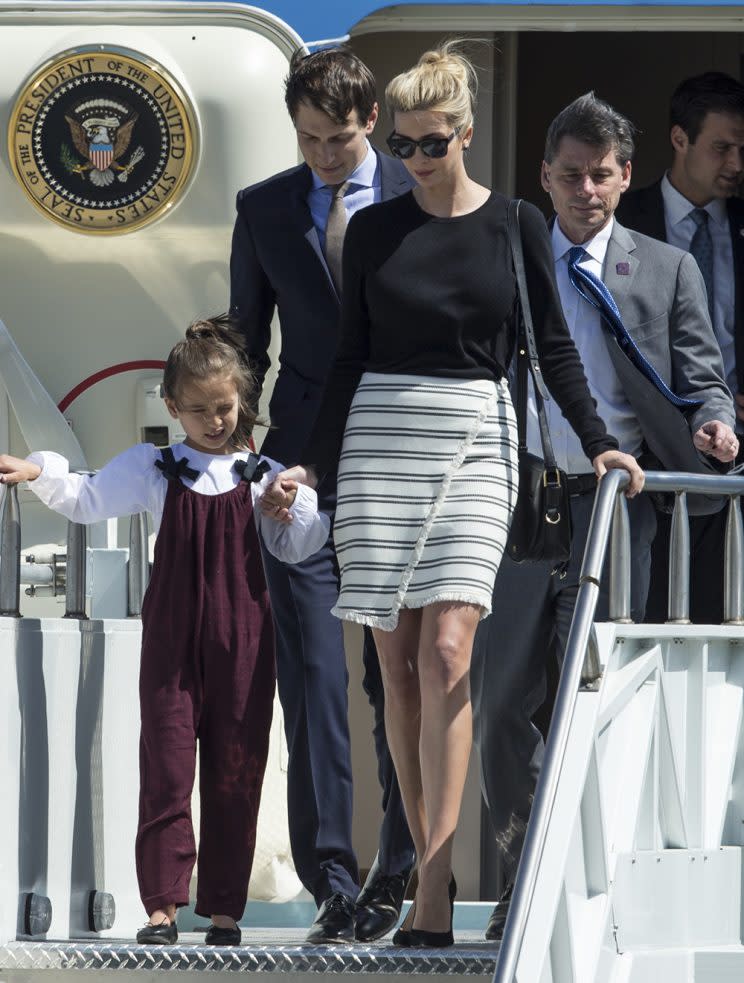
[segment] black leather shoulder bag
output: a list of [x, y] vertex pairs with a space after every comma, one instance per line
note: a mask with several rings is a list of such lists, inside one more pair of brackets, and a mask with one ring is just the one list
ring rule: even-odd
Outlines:
[[[516, 562], [542, 561], [554, 564], [553, 572], [563, 573], [570, 556], [572, 527], [566, 474], [556, 465], [544, 404], [549, 397], [543, 381], [537, 355], [531, 309], [527, 287], [519, 219], [520, 199], [508, 202], [508, 231], [517, 283], [520, 309], [516, 354], [517, 362], [516, 399], [515, 406], [518, 429], [519, 488], [507, 546], [508, 555]], [[528, 367], [532, 376], [543, 452], [542, 458], [527, 452]]]

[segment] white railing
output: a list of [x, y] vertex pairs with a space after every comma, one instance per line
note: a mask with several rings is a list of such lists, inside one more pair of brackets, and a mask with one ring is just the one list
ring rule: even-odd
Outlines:
[[[18, 617], [20, 613], [20, 584], [32, 584], [32, 591], [38, 585], [52, 584], [53, 589], [64, 588], [66, 603], [65, 617], [86, 618], [86, 561], [87, 539], [86, 526], [68, 522], [66, 557], [63, 562], [58, 556], [53, 564], [21, 563], [21, 520], [16, 486], [5, 486], [0, 507], [0, 616]], [[130, 516], [129, 541], [129, 556], [127, 566], [127, 615], [137, 618], [141, 613], [142, 602], [149, 578], [147, 519], [145, 512]]]
[[[623, 936], [656, 947], [666, 936], [682, 947], [671, 959], [683, 957], [683, 933], [665, 930], [665, 918], [644, 918], [643, 892], [632, 888], [649, 862], [673, 912], [686, 911], [683, 922], [662, 905], [668, 927], [686, 925], [687, 941], [699, 944], [738, 944], [741, 879], [739, 852], [744, 818], [744, 754], [740, 754], [744, 675], [742, 524], [739, 497], [744, 491], [744, 478], [647, 473], [646, 490], [675, 493], [670, 552], [670, 622], [667, 626], [629, 625], [629, 529], [622, 491], [628, 476], [613, 471], [600, 483], [586, 547], [578, 595], [547, 746], [493, 983], [597, 983], [616, 979], [612, 965], [623, 950]], [[714, 627], [689, 626], [689, 546], [686, 495], [691, 492], [729, 496], [725, 554], [725, 625]], [[610, 614], [615, 624], [593, 627], [600, 577], [612, 529]], [[679, 866], [699, 862], [698, 876], [682, 882]], [[621, 909], [635, 931], [617, 924]], [[670, 859], [666, 849], [686, 851]], [[635, 851], [652, 851], [640, 860]], [[684, 905], [698, 897], [704, 904]]]

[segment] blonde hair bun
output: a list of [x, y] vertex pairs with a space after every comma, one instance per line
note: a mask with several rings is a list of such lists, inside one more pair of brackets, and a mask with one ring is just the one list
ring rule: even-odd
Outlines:
[[461, 49], [462, 41], [450, 41], [423, 53], [414, 67], [394, 77], [388, 85], [385, 92], [387, 110], [391, 118], [397, 112], [434, 111], [443, 113], [452, 127], [458, 130], [465, 130], [472, 124], [476, 103], [478, 83], [475, 69]]

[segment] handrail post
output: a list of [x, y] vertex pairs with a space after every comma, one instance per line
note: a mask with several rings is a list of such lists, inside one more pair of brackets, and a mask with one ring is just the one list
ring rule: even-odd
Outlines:
[[627, 486], [629, 479], [627, 473], [613, 469], [603, 477], [596, 496], [580, 577], [580, 584], [567, 644], [564, 663], [554, 705], [552, 720], [539, 780], [536, 788], [495, 973], [492, 983], [512, 983], [515, 977], [530, 908], [545, 845], [548, 826], [557, 793], [582, 671], [583, 659], [590, 636], [615, 500], [619, 490]]
[[632, 623], [631, 610], [631, 562], [630, 527], [626, 497], [620, 494], [616, 498], [613, 514], [610, 559], [609, 596], [609, 620], [618, 623]]
[[20, 617], [20, 582], [21, 540], [20, 511], [16, 485], [6, 485], [0, 515], [0, 616]]
[[675, 503], [671, 524], [669, 558], [668, 622], [675, 624], [689, 624], [690, 576], [690, 534], [687, 507], [687, 492], [681, 491], [675, 494]]
[[70, 521], [68, 525], [67, 536], [66, 593], [66, 603], [65, 618], [87, 619], [87, 614], [85, 609], [86, 581], [87, 528], [83, 525]]
[[725, 534], [724, 565], [724, 623], [736, 625], [744, 624], [744, 548], [744, 526], [741, 513], [741, 499], [737, 496], [731, 496], [729, 500]]
[[136, 617], [141, 615], [143, 598], [149, 578], [147, 519], [147, 513], [138, 513], [130, 516], [129, 540], [128, 583], [128, 617]]
[[602, 670], [597, 641], [593, 631], [588, 641], [582, 671], [580, 685], [582, 690], [598, 690], [601, 683], [602, 674]]

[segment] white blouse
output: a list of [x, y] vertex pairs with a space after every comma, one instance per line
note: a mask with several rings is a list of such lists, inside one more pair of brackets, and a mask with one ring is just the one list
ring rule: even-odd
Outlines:
[[[160, 451], [153, 444], [138, 444], [119, 454], [93, 475], [70, 474], [67, 459], [53, 452], [33, 452], [27, 459], [42, 468], [41, 475], [28, 485], [44, 504], [75, 522], [86, 524], [109, 518], [147, 511], [152, 515], [156, 530], [160, 525], [168, 484], [164, 475], [154, 464], [161, 459]], [[328, 539], [330, 522], [327, 516], [318, 512], [317, 495], [309, 486], [300, 484], [290, 512], [293, 520], [287, 524], [265, 517], [260, 511], [259, 500], [283, 465], [271, 459], [262, 457], [271, 467], [259, 482], [251, 483], [255, 522], [269, 552], [284, 562], [297, 563], [316, 552]], [[202, 453], [180, 443], [171, 447], [176, 461], [186, 458], [189, 466], [200, 473], [194, 481], [181, 477], [184, 484], [198, 494], [215, 495], [231, 490], [242, 480], [233, 469], [234, 461], [247, 458], [248, 452], [225, 455]]]

